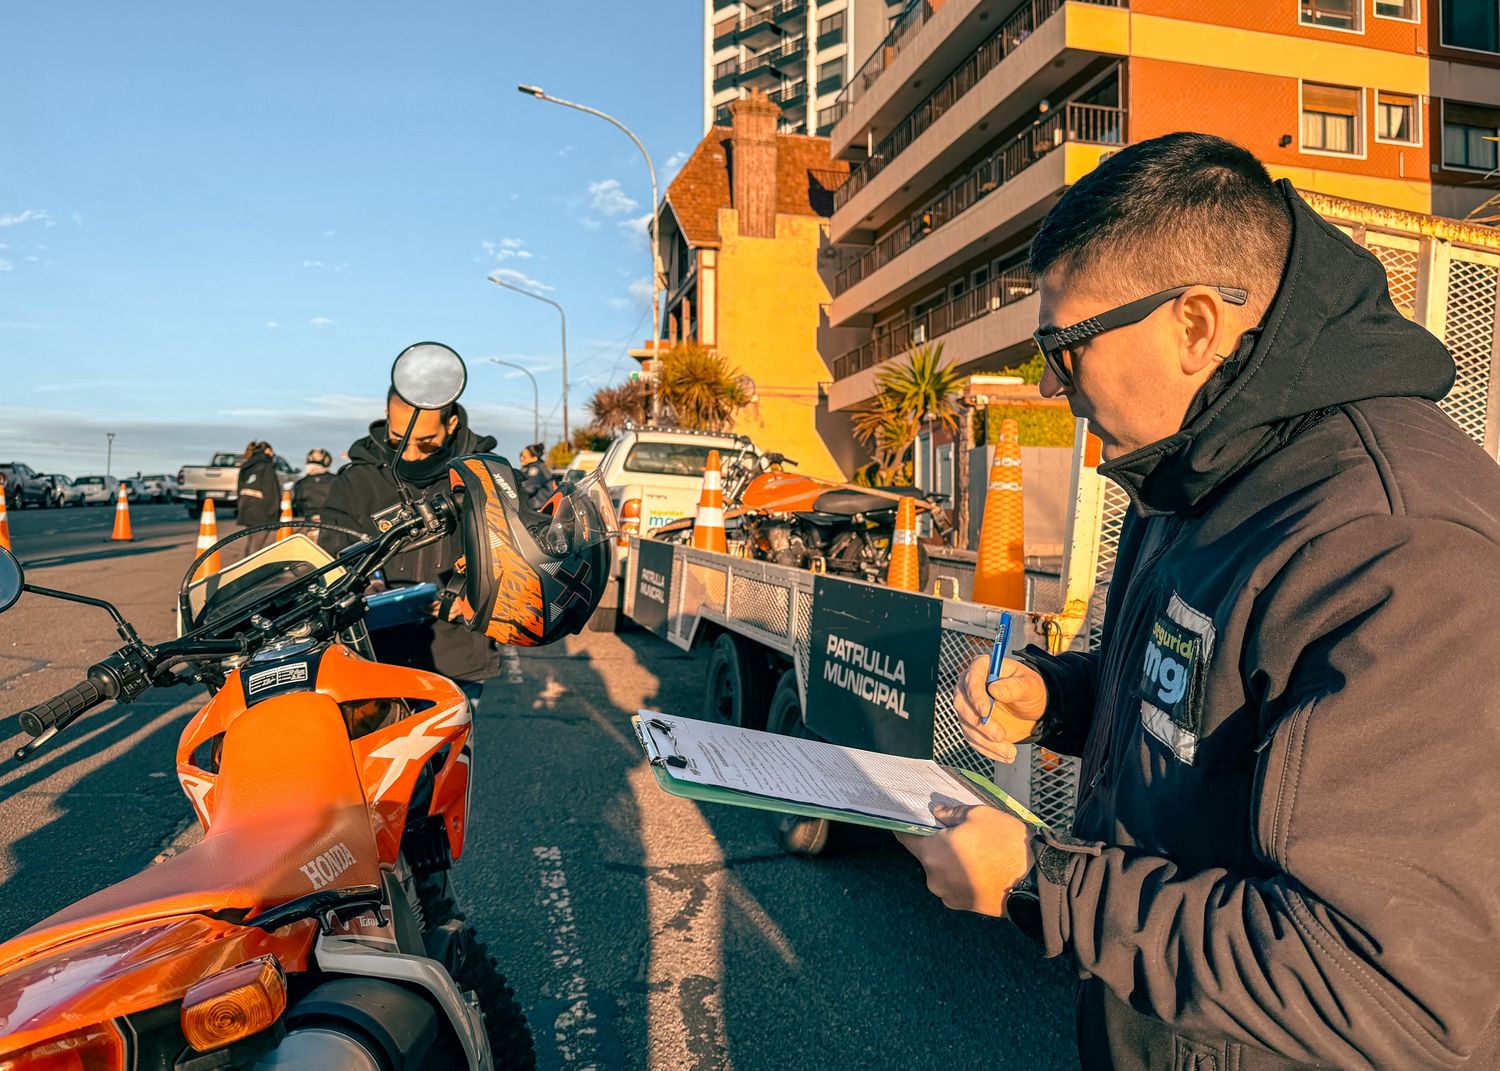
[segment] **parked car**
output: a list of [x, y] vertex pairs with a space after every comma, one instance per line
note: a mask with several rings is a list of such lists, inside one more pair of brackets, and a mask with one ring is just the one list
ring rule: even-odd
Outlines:
[[602, 451], [580, 451], [571, 461], [565, 473], [565, 480], [572, 482], [580, 479], [597, 468], [605, 455]]
[[46, 474], [42, 478], [49, 482], [51, 489], [50, 504], [59, 507], [82, 505], [84, 500], [84, 491], [76, 486], [68, 476], [60, 474]]
[[111, 476], [89, 475], [78, 477], [74, 482], [74, 486], [82, 490], [84, 505], [112, 505], [116, 502], [121, 481]]
[[4, 492], [7, 509], [18, 509], [28, 505], [43, 507], [50, 505], [50, 485], [37, 473], [27, 465], [19, 462], [0, 463], [0, 477], [4, 483]]
[[151, 496], [142, 477], [123, 477], [120, 482], [126, 487], [127, 499], [131, 504], [149, 501]]
[[143, 476], [138, 478], [143, 485], [149, 500], [157, 502], [173, 502], [177, 497], [179, 486], [175, 476], [168, 474], [156, 474]]
[[[241, 453], [220, 452], [213, 455], [207, 466], [184, 466], [177, 475], [178, 487], [177, 497], [186, 507], [190, 516], [197, 518], [201, 512], [204, 499], [211, 498], [216, 501], [216, 510], [223, 508], [235, 508], [236, 504]], [[302, 474], [284, 458], [277, 454], [274, 460], [280, 485], [286, 487]]]

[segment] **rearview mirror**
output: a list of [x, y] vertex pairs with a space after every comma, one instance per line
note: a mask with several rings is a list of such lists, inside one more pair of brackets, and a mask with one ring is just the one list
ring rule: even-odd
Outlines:
[[17, 602], [22, 592], [24, 577], [21, 565], [9, 550], [0, 547], [0, 614], [9, 609]]
[[449, 346], [433, 342], [421, 342], [408, 347], [399, 354], [392, 367], [391, 380], [394, 390], [403, 401], [417, 409], [441, 409], [455, 402], [465, 389], [467, 374], [463, 359]]

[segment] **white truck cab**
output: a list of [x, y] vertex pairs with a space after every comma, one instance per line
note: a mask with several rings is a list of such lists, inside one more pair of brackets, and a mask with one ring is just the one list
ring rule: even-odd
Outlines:
[[752, 452], [755, 446], [744, 436], [659, 427], [627, 425], [607, 450], [599, 467], [623, 527], [630, 533], [648, 537], [651, 530], [679, 518], [693, 515], [699, 498], [704, 470], [710, 450], [718, 450], [723, 466], [742, 451]]

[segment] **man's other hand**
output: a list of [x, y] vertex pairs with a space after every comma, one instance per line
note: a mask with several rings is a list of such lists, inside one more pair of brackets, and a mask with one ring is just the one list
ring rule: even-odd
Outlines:
[[926, 872], [928, 889], [949, 908], [998, 917], [1003, 915], [1006, 894], [1025, 876], [1033, 864], [1028, 827], [1022, 821], [994, 807], [933, 804], [932, 813], [946, 828], [933, 835], [897, 833], [896, 837], [919, 861]]
[[[1016, 756], [1016, 744], [1032, 735], [1046, 708], [1047, 693], [1044, 681], [1034, 669], [1016, 660], [1007, 659], [1003, 662], [1000, 678], [986, 688], [989, 658], [985, 656], [975, 660], [960, 681], [953, 698], [962, 733], [980, 753], [1002, 762], [1012, 763]], [[981, 719], [989, 711], [990, 715], [987, 724], [981, 724]]]

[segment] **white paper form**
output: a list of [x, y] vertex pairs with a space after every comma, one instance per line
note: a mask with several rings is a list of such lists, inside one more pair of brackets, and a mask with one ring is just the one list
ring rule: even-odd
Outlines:
[[939, 829], [929, 807], [934, 802], [990, 806], [987, 800], [955, 778], [935, 761], [892, 756], [815, 741], [639, 710], [640, 723], [649, 755], [666, 763], [667, 772], [675, 779], [884, 818]]

